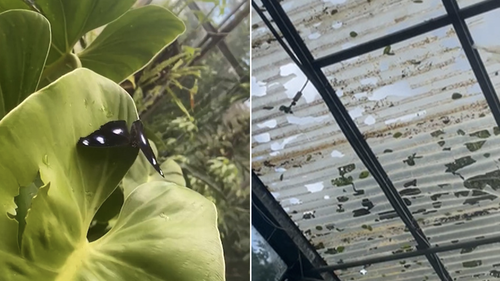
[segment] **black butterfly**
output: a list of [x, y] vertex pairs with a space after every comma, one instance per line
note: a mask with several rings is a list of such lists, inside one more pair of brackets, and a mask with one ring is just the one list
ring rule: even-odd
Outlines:
[[116, 121], [111, 121], [103, 125], [97, 130], [86, 137], [82, 138], [78, 141], [78, 145], [90, 147], [105, 147], [128, 146], [139, 148], [148, 160], [161, 176], [165, 177], [158, 163], [147, 138], [145, 137], [143, 125], [141, 121], [137, 120], [132, 123], [130, 133], [125, 120], [118, 120]]

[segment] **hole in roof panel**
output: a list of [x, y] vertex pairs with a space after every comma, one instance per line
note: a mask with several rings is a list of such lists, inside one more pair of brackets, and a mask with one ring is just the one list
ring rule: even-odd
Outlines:
[[498, 9], [470, 18], [466, 20], [475, 43], [475, 47], [479, 52], [484, 63], [488, 74], [498, 95], [500, 91], [500, 29], [498, 28], [490, 28], [492, 27], [496, 27], [500, 25], [500, 10]]
[[[470, 240], [481, 235], [488, 237], [500, 232], [500, 225], [497, 218], [500, 214], [499, 206], [500, 182], [500, 132], [494, 120], [452, 28], [446, 27], [392, 46], [393, 56], [386, 56], [381, 49], [362, 56], [356, 63], [340, 63], [323, 69], [335, 89], [342, 88], [344, 95], [341, 99], [348, 110], [360, 107], [364, 109], [363, 116], [356, 118], [356, 123], [402, 197], [430, 240], [432, 244], [449, 244], [451, 240]], [[378, 77], [377, 85], [364, 85], [359, 82], [368, 77]], [[369, 125], [365, 122], [364, 115], [374, 116], [376, 123]], [[366, 97], [355, 98], [356, 93], [367, 92]], [[381, 70], [380, 65], [386, 66]]]
[[[497, 280], [500, 276], [500, 261], [498, 257], [498, 253], [500, 250], [500, 243], [495, 243], [493, 244], [489, 244], [473, 247], [463, 248], [447, 252], [438, 253], [438, 255], [442, 260], [445, 266], [454, 278], [454, 280], [466, 281], [471, 280]], [[454, 241], [455, 243], [459, 243], [458, 241]]]
[[[439, 278], [432, 267], [430, 265], [425, 257], [420, 256], [399, 260], [355, 267], [344, 270], [336, 270], [335, 272], [340, 279], [341, 280], [372, 281], [385, 281], [389, 280], [406, 281], [417, 281], [428, 280], [430, 281], [439, 280]], [[398, 250], [401, 252], [406, 252], [416, 250], [408, 245], [408, 247], [403, 247]]]
[[443, 15], [445, 11], [440, 0], [378, 0], [374, 1], [360, 0], [317, 0], [305, 1], [285, 0], [280, 3], [306, 44], [316, 58], [338, 52], [351, 47], [395, 32], [430, 19]]
[[[341, 261], [352, 261], [375, 256], [388, 255], [406, 245], [414, 245], [413, 238], [405, 229], [404, 225], [395, 212], [373, 178], [349, 145], [322, 99], [318, 98], [308, 100], [303, 96], [292, 109], [293, 113], [287, 113], [279, 109], [282, 105], [289, 106], [291, 101], [289, 93], [298, 91], [305, 81], [302, 73], [292, 67], [293, 73], [282, 71], [284, 65], [289, 67], [290, 61], [285, 61], [272, 67], [263, 59], [254, 59], [253, 64], [253, 75], [265, 85], [277, 85], [266, 89], [266, 95], [253, 97], [252, 132], [254, 136], [252, 146], [252, 168], [275, 197], [306, 237], [329, 264]], [[368, 86], [375, 83], [373, 78], [365, 81]], [[362, 110], [357, 110], [354, 115], [364, 114]], [[302, 79], [296, 83], [289, 83], [294, 79]], [[271, 121], [273, 126], [263, 126]], [[261, 140], [261, 136], [266, 136], [265, 142]], [[289, 87], [290, 84], [296, 85], [294, 89]]]

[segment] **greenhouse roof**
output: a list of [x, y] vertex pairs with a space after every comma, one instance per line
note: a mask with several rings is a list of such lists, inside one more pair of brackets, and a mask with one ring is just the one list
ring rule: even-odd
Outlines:
[[[500, 0], [319, 0], [303, 1], [252, 0], [252, 105], [253, 225], [289, 267], [285, 277], [292, 280], [489, 280], [500, 278], [500, 104], [496, 90], [500, 84]], [[297, 105], [290, 105], [294, 97]]]

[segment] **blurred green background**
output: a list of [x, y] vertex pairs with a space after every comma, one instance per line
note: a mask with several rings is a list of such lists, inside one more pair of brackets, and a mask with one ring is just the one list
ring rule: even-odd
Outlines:
[[[212, 200], [217, 207], [219, 218], [219, 226], [225, 254], [227, 281], [250, 280], [249, 268], [250, 264], [250, 174], [250, 110], [249, 106], [250, 44], [249, 1], [228, 0], [224, 1], [200, 1], [138, 0], [135, 7], [154, 4], [166, 7], [180, 17], [186, 24], [186, 31], [179, 39], [164, 50], [146, 67], [121, 84], [134, 98], [141, 118], [145, 124], [148, 136], [157, 146], [160, 162], [170, 159], [175, 160], [182, 168], [188, 186]], [[81, 40], [80, 44], [88, 44], [95, 36], [91, 33]]]

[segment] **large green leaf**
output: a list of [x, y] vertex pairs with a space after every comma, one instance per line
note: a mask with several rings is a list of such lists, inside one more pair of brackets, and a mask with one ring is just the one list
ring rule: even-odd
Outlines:
[[[100, 149], [75, 147], [79, 138], [88, 134], [110, 120], [122, 119], [130, 123], [137, 119], [137, 112], [129, 95], [115, 83], [86, 69], [78, 69], [62, 77], [47, 87], [29, 97], [0, 121], [0, 211], [6, 215], [0, 216], [0, 271], [2, 281], [135, 280], [197, 280], [216, 281], [223, 280], [222, 250], [216, 225], [216, 213], [213, 205], [200, 195], [190, 190], [165, 182], [150, 183], [139, 187], [127, 197], [115, 226], [110, 232], [100, 239], [90, 243], [86, 239], [88, 227], [98, 208], [113, 191], [135, 159], [139, 150], [128, 147]], [[38, 190], [27, 213], [24, 232], [16, 219], [15, 199], [21, 187], [30, 187], [34, 181], [37, 187], [21, 193], [21, 197], [26, 198], [26, 194]], [[16, 200], [21, 205], [19, 209], [25, 209], [26, 200]], [[37, 183], [37, 172], [43, 183]]]
[[132, 7], [136, 0], [82, 0], [78, 1], [72, 0], [34, 0], [43, 15], [47, 17], [52, 26], [52, 46], [47, 64], [51, 64], [64, 55], [70, 53], [73, 47], [80, 38], [87, 32], [110, 22], [116, 19]]
[[0, 12], [3, 12], [12, 9], [30, 9], [30, 8], [24, 1], [20, 0], [3, 0], [1, 1], [0, 2]]
[[90, 221], [103, 201], [109, 196], [135, 159], [138, 151], [131, 148], [82, 151], [77, 151], [76, 144], [79, 138], [88, 134], [106, 122], [114, 119], [135, 120], [137, 116], [132, 99], [115, 83], [86, 69], [79, 69], [29, 97], [0, 121], [0, 181], [0, 212], [15, 215], [14, 197], [19, 191], [19, 186], [29, 186], [35, 179], [38, 172], [44, 185], [33, 199], [27, 216], [24, 232], [20, 234], [22, 240], [18, 241], [18, 222], [4, 215], [0, 217], [0, 269], [2, 280], [54, 280], [70, 255], [86, 243], [86, 234]]
[[38, 13], [26, 10], [10, 10], [0, 14], [0, 119], [28, 96], [34, 92], [38, 85], [48, 52], [50, 44], [50, 26], [48, 21]]
[[[160, 167], [164, 173], [164, 178], [160, 176], [144, 155], [141, 153], [123, 179], [123, 187], [124, 195], [127, 196], [138, 186], [148, 182], [161, 181], [174, 183], [181, 186], [185, 186], [186, 184], [181, 168], [172, 158], [162, 163]], [[153, 142], [149, 141], [155, 155], [157, 155], [157, 149]]]
[[140, 280], [191, 281], [195, 280], [206, 281], [224, 281], [224, 263], [222, 249], [216, 222], [216, 210], [214, 205], [201, 195], [187, 188], [165, 182], [150, 182], [136, 188], [128, 197], [125, 202], [121, 213], [114, 227], [102, 238], [90, 244], [91, 248], [88, 252], [93, 263], [83, 262], [83, 269], [79, 275], [80, 280]]
[[56, 61], [49, 66], [45, 68], [42, 74], [42, 79], [39, 84], [38, 89], [42, 88], [46, 86], [56, 80], [63, 75], [72, 71], [73, 70], [78, 68], [82, 66], [80, 60], [74, 53], [69, 53], [62, 56]]
[[171, 43], [180, 35], [184, 32], [185, 27], [182, 21], [165, 8], [151, 5], [129, 11], [119, 18], [106, 26], [96, 39], [92, 42], [90, 46], [78, 54], [84, 67], [88, 68], [118, 83], [122, 81], [143, 67], [154, 58], [154, 56]]

